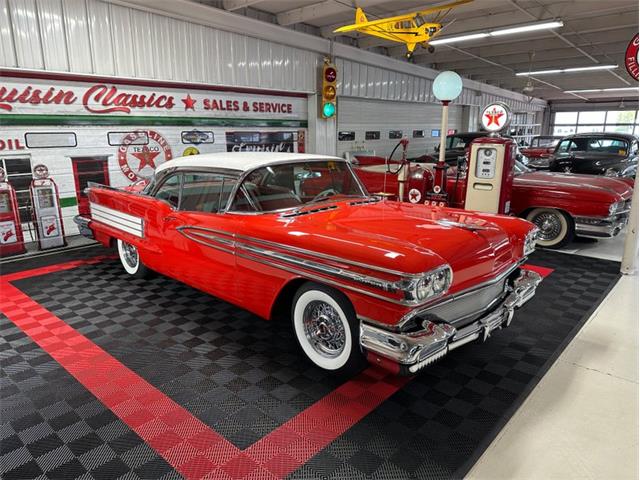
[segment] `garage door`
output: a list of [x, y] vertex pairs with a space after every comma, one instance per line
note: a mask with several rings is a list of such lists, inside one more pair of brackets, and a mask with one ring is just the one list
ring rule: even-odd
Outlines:
[[[417, 156], [427, 153], [432, 154], [439, 141], [438, 137], [441, 119], [441, 105], [432, 104], [366, 100], [341, 97], [338, 106], [338, 132], [337, 151], [339, 156], [343, 156], [345, 152], [363, 149], [374, 150], [378, 155], [387, 156], [403, 135], [409, 138], [409, 156]], [[452, 106], [449, 110], [449, 129], [460, 129], [462, 122], [462, 106]]]

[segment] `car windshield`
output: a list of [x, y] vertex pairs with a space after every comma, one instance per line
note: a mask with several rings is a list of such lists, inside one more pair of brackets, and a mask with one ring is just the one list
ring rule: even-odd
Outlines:
[[261, 167], [249, 173], [245, 178], [239, 188], [230, 209], [231, 211], [246, 212], [267, 212], [302, 207], [310, 204], [352, 197], [367, 197], [368, 195], [345, 161], [337, 160], [327, 160], [325, 161], [304, 161]]
[[519, 175], [525, 173], [533, 171], [530, 169], [521, 162], [516, 160], [514, 166], [514, 173], [515, 175]]
[[575, 137], [562, 140], [559, 144], [556, 151], [559, 153], [568, 153], [576, 151], [594, 153], [603, 153], [611, 155], [626, 156], [628, 151], [628, 142], [622, 139], [616, 138], [597, 137], [593, 138], [585, 137]]
[[447, 140], [446, 147], [448, 149], [453, 149], [464, 148], [474, 139], [471, 137], [465, 137], [453, 135], [454, 136], [448, 136], [446, 142]]
[[550, 147], [554, 146], [558, 143], [559, 139], [558, 138], [548, 137], [535, 137], [537, 138], [533, 138], [530, 146], [534, 148], [539, 147]]

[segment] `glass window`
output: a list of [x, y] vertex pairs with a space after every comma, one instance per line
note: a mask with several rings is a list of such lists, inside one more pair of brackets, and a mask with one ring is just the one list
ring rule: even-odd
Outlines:
[[379, 140], [380, 138], [380, 131], [366, 131], [365, 134], [365, 140]]
[[628, 124], [630, 125], [607, 125], [605, 129], [606, 132], [615, 132], [619, 133], [632, 134], [634, 129], [634, 125], [632, 124]]
[[627, 155], [628, 144], [625, 140], [608, 138], [598, 138], [596, 139], [590, 139], [588, 146], [588, 151], [603, 153], [613, 154], [623, 156]]
[[606, 112], [604, 111], [587, 111], [579, 113], [578, 124], [582, 125], [589, 124], [604, 124], [605, 120]]
[[31, 221], [31, 208], [30, 187], [32, 179], [31, 164], [29, 157], [17, 157], [12, 158], [7, 158], [0, 160], [0, 167], [4, 168], [7, 175], [7, 180], [16, 191], [16, 197], [18, 205], [20, 220], [24, 223]]
[[555, 124], [576, 124], [577, 122], [578, 112], [557, 112], [555, 115]]
[[630, 111], [611, 111], [607, 112], [606, 123], [609, 124], [633, 124], [635, 119], [636, 112], [632, 110]]
[[576, 150], [577, 146], [572, 140], [567, 139], [560, 142], [558, 147], [557, 150], [558, 153], [566, 153], [573, 150]]
[[448, 136], [446, 140], [447, 144], [446, 148], [449, 149], [465, 148], [474, 138], [467, 138], [456, 136]]
[[389, 139], [401, 139], [403, 134], [404, 133], [400, 130], [392, 130], [390, 131], [389, 132]]
[[334, 200], [347, 197], [362, 197], [367, 196], [344, 161], [331, 161], [300, 162], [262, 167], [252, 172], [245, 178], [231, 207], [231, 211], [260, 211], [265, 212], [297, 207], [329, 200]]
[[338, 141], [354, 141], [355, 139], [355, 132], [353, 131], [341, 131], [339, 132], [338, 133]]
[[425, 136], [425, 131], [423, 130], [413, 130], [413, 138], [424, 138]]
[[185, 173], [183, 176], [182, 189], [180, 201], [180, 210], [212, 213], [216, 213], [224, 209], [232, 189], [235, 183], [233, 179], [216, 174], [200, 173]]
[[166, 179], [156, 192], [155, 198], [169, 203], [172, 207], [177, 208], [179, 204], [180, 196], [180, 192], [181, 174], [175, 174]]
[[574, 126], [561, 126], [555, 125], [554, 128], [553, 135], [556, 136], [564, 136], [576, 133], [576, 127]]
[[603, 132], [604, 130], [604, 125], [579, 125], [577, 128], [577, 133], [586, 133], [599, 132]]

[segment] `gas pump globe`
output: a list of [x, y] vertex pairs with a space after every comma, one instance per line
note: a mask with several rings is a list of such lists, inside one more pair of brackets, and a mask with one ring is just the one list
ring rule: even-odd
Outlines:
[[53, 180], [48, 177], [48, 168], [42, 164], [34, 166], [34, 178], [31, 183], [30, 191], [33, 208], [33, 215], [40, 250], [58, 247], [66, 245], [58, 192], [57, 186]]

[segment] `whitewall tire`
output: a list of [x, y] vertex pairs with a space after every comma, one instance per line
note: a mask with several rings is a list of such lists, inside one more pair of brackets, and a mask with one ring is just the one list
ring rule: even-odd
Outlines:
[[299, 289], [294, 298], [292, 306], [292, 318], [295, 335], [302, 350], [308, 359], [320, 368], [329, 371], [341, 373], [354, 373], [362, 369], [367, 362], [359, 347], [359, 324], [352, 305], [343, 294], [323, 285], [308, 282]]
[[557, 249], [566, 245], [572, 241], [575, 235], [575, 225], [573, 219], [566, 213], [556, 209], [550, 208], [537, 208], [529, 212], [526, 219], [536, 225], [539, 229], [538, 237], [536, 242], [538, 246]]
[[125, 271], [130, 275], [139, 278], [143, 278], [147, 277], [149, 273], [149, 269], [141, 262], [137, 247], [133, 245], [118, 239], [117, 244], [118, 252], [121, 263]]

